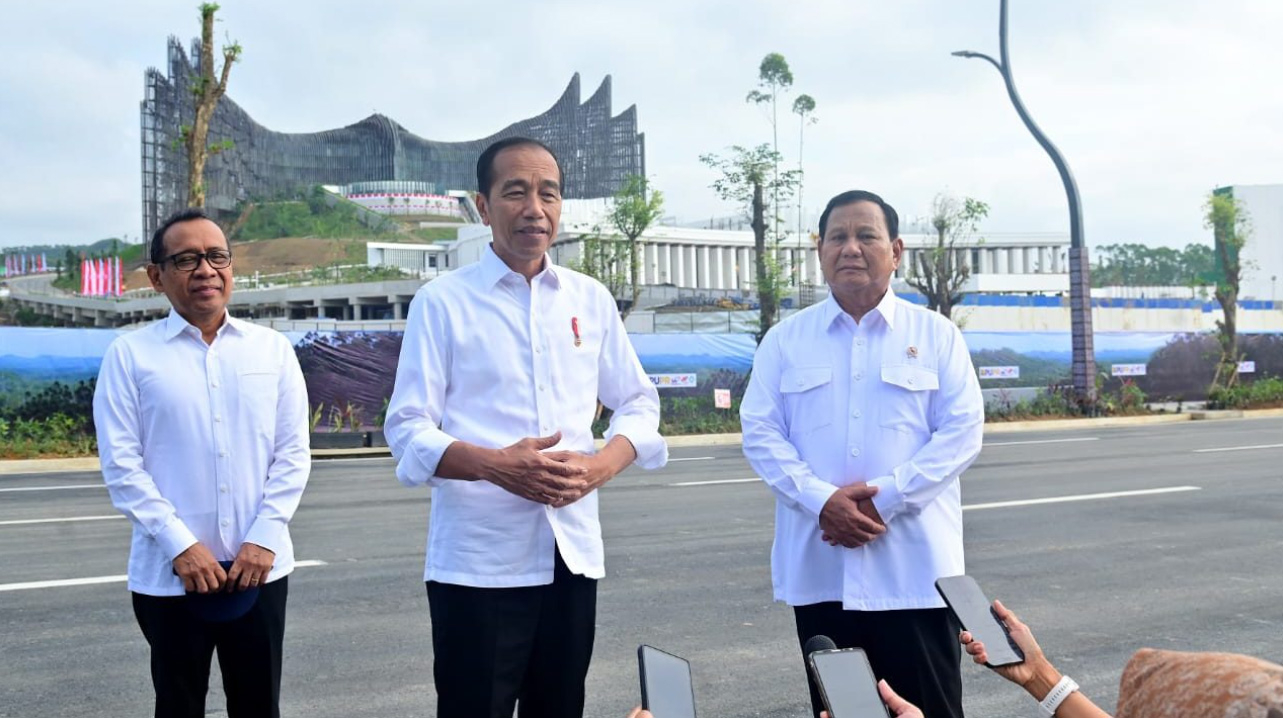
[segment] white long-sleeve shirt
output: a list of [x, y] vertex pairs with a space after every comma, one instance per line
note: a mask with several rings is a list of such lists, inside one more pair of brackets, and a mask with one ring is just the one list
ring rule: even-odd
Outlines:
[[517, 496], [487, 481], [444, 480], [434, 476], [443, 453], [455, 440], [488, 448], [502, 448], [525, 438], [562, 433], [556, 448], [592, 454], [595, 450], [591, 427], [598, 399], [614, 411], [605, 437], [624, 436], [634, 445], [639, 467], [653, 470], [667, 463], [667, 446], [658, 433], [659, 398], [631, 346], [610, 293], [595, 280], [545, 260], [545, 268], [528, 283], [487, 247], [479, 260], [424, 285], [411, 304], [384, 431], [397, 463], [397, 479], [409, 486], [429, 484], [433, 487], [424, 580], [479, 587], [510, 587], [551, 584], [557, 548], [571, 571], [595, 579], [605, 575], [597, 491], [558, 510]]
[[[775, 598], [793, 606], [840, 600], [848, 611], [944, 607], [933, 585], [938, 577], [964, 573], [959, 477], [981, 451], [984, 399], [959, 329], [942, 316], [898, 299], [889, 289], [881, 302], [857, 324], [832, 298], [795, 314], [770, 330], [757, 350], [750, 382], [741, 406], [744, 454], [778, 498], [772, 569]], [[837, 488], [860, 480], [879, 488], [872, 501], [886, 524], [887, 532], [859, 549], [824, 544], [818, 522], [820, 511]]]
[[113, 504], [134, 523], [128, 571], [128, 590], [154, 596], [183, 595], [184, 589], [171, 564], [174, 558], [199, 541], [219, 560], [233, 560], [246, 541], [275, 552], [268, 583], [290, 573], [295, 562], [288, 525], [300, 501], [310, 470], [308, 409], [305, 384], [293, 347], [281, 333], [227, 316], [212, 345], [204, 343], [200, 331], [172, 310], [168, 318], [117, 338], [107, 350], [96, 385], [94, 411], [102, 471]]

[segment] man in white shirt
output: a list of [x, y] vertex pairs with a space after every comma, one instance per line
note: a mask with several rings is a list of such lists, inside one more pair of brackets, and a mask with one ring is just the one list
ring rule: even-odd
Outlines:
[[[438, 718], [511, 718], [516, 704], [521, 718], [574, 718], [583, 714], [585, 679], [593, 647], [597, 580], [605, 574], [596, 489], [632, 463], [649, 470], [665, 465], [668, 449], [658, 433], [659, 399], [629, 342], [610, 292], [595, 280], [552, 263], [545, 253], [557, 234], [564, 175], [548, 147], [527, 138], [509, 138], [492, 144], [478, 160], [478, 208], [494, 239], [479, 261], [425, 284], [411, 304], [385, 429], [402, 484], [433, 487], [425, 575], [431, 617]], [[591, 426], [599, 401], [613, 412], [603, 448], [595, 452]]]
[[298, 505], [310, 471], [308, 408], [304, 382], [292, 345], [278, 332], [229, 317], [226, 308], [233, 286], [230, 249], [221, 229], [200, 210], [190, 209], [168, 218], [151, 238], [148, 278], [173, 306], [168, 318], [117, 338], [107, 350], [96, 385], [94, 411], [101, 465], [112, 503], [134, 523], [127, 579], [135, 615], [150, 648], [156, 716], [203, 716], [212, 654], [218, 651], [229, 717], [278, 716], [287, 584], [295, 562], [288, 524]]
[[[769, 331], [759, 346], [741, 410], [745, 457], [778, 497], [772, 563], [775, 598], [794, 607], [799, 643], [822, 633], [840, 647], [864, 647], [876, 674], [932, 718], [962, 718], [958, 626], [933, 587], [937, 577], [964, 573], [959, 477], [981, 451], [984, 400], [961, 332], [943, 316], [896, 298], [889, 282], [903, 255], [896, 211], [875, 194], [854, 190], [833, 197], [820, 218], [818, 252], [830, 293], [826, 300], [793, 315]], [[822, 703], [812, 682], [812, 703], [817, 717]]]

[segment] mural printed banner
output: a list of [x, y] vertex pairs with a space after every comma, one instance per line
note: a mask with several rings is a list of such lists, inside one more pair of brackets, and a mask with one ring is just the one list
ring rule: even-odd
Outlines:
[[[378, 424], [392, 390], [402, 337], [399, 332], [286, 332], [295, 348], [306, 379], [311, 404], [328, 416], [335, 407], [371, 426]], [[736, 406], [743, 395], [756, 346], [750, 334], [638, 334], [629, 336], [647, 373], [660, 388], [666, 410], [715, 412], [714, 398], [727, 391]], [[1153, 400], [1202, 400], [1214, 374], [1220, 346], [1213, 334], [1104, 332], [1094, 336], [1097, 365], [1109, 390], [1131, 381]], [[0, 327], [0, 416], [20, 415], [22, 405], [55, 383], [73, 385], [94, 380], [107, 346], [124, 330]], [[1069, 332], [963, 332], [985, 388], [1042, 387], [1066, 383], [1070, 377], [1071, 343]], [[1241, 334], [1238, 343], [1246, 358], [1240, 369], [1242, 382], [1283, 375], [1283, 334]]]

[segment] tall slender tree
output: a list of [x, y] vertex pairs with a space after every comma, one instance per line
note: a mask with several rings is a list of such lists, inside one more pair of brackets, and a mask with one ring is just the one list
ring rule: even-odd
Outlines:
[[663, 214], [663, 196], [661, 192], [649, 188], [645, 176], [629, 175], [616, 195], [610, 217], [611, 224], [625, 237], [628, 266], [627, 276], [630, 293], [628, 304], [621, 309], [621, 318], [626, 318], [635, 307], [640, 297], [640, 279], [642, 274], [640, 236]]
[[194, 112], [193, 125], [182, 127], [180, 141], [186, 148], [188, 160], [188, 205], [192, 207], [205, 207], [206, 189], [204, 181], [204, 169], [209, 157], [231, 148], [231, 141], [227, 140], [211, 145], [207, 144], [211, 120], [218, 103], [225, 94], [231, 67], [241, 57], [242, 49], [239, 43], [233, 42], [222, 48], [223, 63], [220, 71], [216, 71], [214, 63], [214, 41], [213, 37], [215, 17], [220, 5], [214, 3], [203, 3], [200, 8], [202, 27], [199, 73], [190, 90], [193, 98]]
[[816, 101], [809, 94], [801, 94], [794, 100], [792, 111], [799, 116], [799, 146], [798, 165], [799, 179], [797, 191], [797, 202], [798, 214], [797, 237], [800, 245], [803, 232], [803, 196], [804, 182], [803, 165], [805, 128], [809, 124], [813, 124], [818, 121], [814, 114], [816, 107]]
[[1218, 272], [1215, 294], [1216, 301], [1221, 305], [1223, 318], [1217, 322], [1218, 336], [1222, 351], [1212, 388], [1231, 388], [1236, 382], [1240, 357], [1237, 345], [1237, 305], [1242, 269], [1240, 254], [1251, 233], [1250, 218], [1242, 203], [1227, 190], [1211, 192], [1205, 205], [1205, 226], [1213, 231], [1215, 256]]
[[[756, 259], [756, 286], [760, 307], [759, 329], [755, 337], [759, 343], [776, 320], [784, 279], [781, 275], [774, 251], [779, 237], [767, 223], [765, 197], [767, 193], [787, 199], [796, 188], [798, 180], [798, 171], [790, 170], [774, 176], [772, 169], [778, 166], [779, 156], [769, 145], [763, 144], [751, 149], [738, 146], [731, 147], [729, 158], [709, 153], [700, 157], [701, 162], [721, 173], [721, 177], [713, 182], [712, 187], [722, 199], [734, 202], [743, 207], [751, 221], [754, 234]], [[767, 236], [772, 234], [774, 241], [768, 249]]]
[[786, 59], [779, 53], [769, 53], [764, 57], [759, 66], [758, 84], [760, 89], [754, 89], [747, 94], [745, 101], [754, 104], [769, 104], [771, 112], [772, 148], [774, 154], [771, 183], [774, 187], [772, 194], [772, 209], [774, 216], [772, 223], [777, 243], [780, 238], [777, 227], [779, 220], [779, 202], [778, 189], [780, 184], [778, 166], [780, 159], [778, 136], [778, 103], [780, 94], [792, 86], [794, 78]]

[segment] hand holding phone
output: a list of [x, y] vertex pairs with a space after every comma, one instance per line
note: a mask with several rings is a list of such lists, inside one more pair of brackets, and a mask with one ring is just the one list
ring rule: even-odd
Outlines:
[[809, 654], [807, 658], [830, 718], [889, 718], [889, 714], [880, 696], [877, 683], [865, 652], [858, 648], [844, 649], [818, 650]]
[[986, 665], [992, 668], [1021, 663], [1025, 657], [1023, 652], [1011, 637], [1008, 628], [994, 611], [991, 603], [971, 576], [962, 575], [940, 578], [935, 582], [936, 588], [964, 629], [970, 632], [974, 638], [984, 644], [988, 659]]
[[684, 659], [647, 645], [643, 645], [638, 648], [642, 706], [656, 718], [696, 718], [690, 663]]

